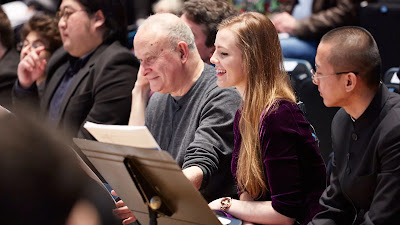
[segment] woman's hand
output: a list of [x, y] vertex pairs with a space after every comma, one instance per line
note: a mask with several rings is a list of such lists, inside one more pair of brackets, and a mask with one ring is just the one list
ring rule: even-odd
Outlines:
[[215, 210], [221, 210], [221, 200], [224, 198], [221, 198], [217, 199], [213, 201], [208, 204], [210, 208], [210, 209]]

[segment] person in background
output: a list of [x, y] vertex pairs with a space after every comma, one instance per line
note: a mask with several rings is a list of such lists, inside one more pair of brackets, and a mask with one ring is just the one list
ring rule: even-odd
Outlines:
[[278, 36], [273, 24], [266, 16], [255, 12], [247, 12], [223, 21], [219, 26], [215, 44], [216, 49], [211, 59], [217, 70], [217, 84], [221, 87], [236, 87], [242, 98], [242, 104], [235, 117], [234, 124], [235, 141], [231, 167], [232, 174], [236, 179], [240, 197], [236, 199], [225, 197], [217, 199], [208, 204], [212, 210], [221, 210], [227, 215], [243, 220], [245, 224], [307, 224], [321, 209], [318, 201], [326, 186], [326, 175], [325, 166], [309, 124], [296, 103], [296, 99], [283, 66], [283, 59]]
[[152, 9], [155, 14], [158, 13], [171, 13], [176, 15], [180, 15], [182, 10], [183, 4], [183, 0], [159, 0], [152, 5]]
[[268, 11], [268, 6], [273, 2], [277, 0], [226, 0], [228, 1], [232, 4], [233, 4], [235, 8], [241, 12], [250, 11], [256, 11], [262, 13], [266, 13], [264, 12]]
[[[25, 104], [32, 105], [34, 110], [38, 109], [44, 117], [47, 124], [58, 129], [68, 136], [89, 139], [94, 139], [83, 127], [86, 121], [105, 124], [127, 124], [129, 119], [131, 100], [131, 91], [136, 80], [138, 65], [137, 60], [125, 46], [127, 39], [126, 26], [124, 10], [119, 0], [62, 0], [58, 14], [59, 20], [58, 24], [63, 44], [63, 48], [56, 51], [48, 62], [38, 56], [45, 50], [45, 46], [39, 47], [32, 51], [21, 60], [18, 67], [18, 81], [14, 86], [14, 98], [17, 106], [24, 108]], [[40, 78], [46, 68], [47, 74], [43, 94], [39, 97], [36, 82]]]
[[215, 38], [217, 31], [217, 27], [220, 22], [225, 19], [237, 13], [233, 7], [225, 0], [189, 0], [184, 3], [181, 18], [191, 29], [194, 35], [195, 39], [196, 46], [201, 57], [204, 62], [210, 64], [210, 58], [215, 50], [214, 46]]
[[362, 1], [356, 0], [289, 0], [285, 1], [279, 1], [280, 13], [272, 15], [272, 20], [278, 32], [288, 34], [286, 35], [281, 35], [280, 40], [284, 58], [295, 58], [307, 60], [314, 67], [314, 60], [318, 43], [323, 34], [334, 28], [347, 25], [353, 25], [358, 23], [357, 11], [359, 6], [357, 5]]
[[13, 86], [17, 77], [17, 69], [19, 61], [19, 57], [18, 53], [14, 47], [14, 43], [13, 32], [10, 22], [7, 16], [0, 6], [0, 105], [9, 109], [11, 109], [12, 103], [12, 99], [11, 95]]
[[381, 59], [377, 45], [371, 34], [366, 30], [360, 27], [343, 27], [332, 30], [323, 36], [317, 50], [316, 60], [316, 71], [313, 75], [313, 81], [317, 85], [326, 107], [342, 107], [336, 114], [332, 122], [332, 142], [334, 154], [332, 165], [332, 174], [330, 180], [330, 184], [322, 195], [320, 202], [325, 209], [314, 217], [310, 225], [331, 224], [373, 224], [378, 225], [397, 224], [400, 220], [400, 188], [400, 96], [396, 93], [390, 92], [386, 86], [380, 82], [381, 74]]
[[[58, 28], [58, 22], [56, 18], [49, 15], [41, 14], [37, 14], [32, 17], [28, 22], [23, 25], [21, 32], [21, 43], [18, 45], [21, 51], [20, 56], [21, 61], [30, 53], [34, 50], [40, 47], [44, 47], [44, 50], [37, 56], [41, 59], [49, 60], [51, 56], [58, 48], [62, 46], [61, 37]], [[44, 71], [36, 80], [36, 85], [38, 88], [38, 92], [42, 91], [46, 77], [46, 72]], [[39, 96], [41, 95], [39, 92]]]

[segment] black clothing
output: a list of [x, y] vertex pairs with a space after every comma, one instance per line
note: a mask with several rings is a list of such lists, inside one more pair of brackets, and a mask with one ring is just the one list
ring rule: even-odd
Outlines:
[[[118, 124], [123, 125], [128, 123], [131, 106], [131, 91], [135, 83], [138, 69], [138, 63], [135, 57], [124, 47], [116, 41], [111, 44], [104, 43], [97, 48], [82, 67], [71, 80], [71, 82], [63, 95], [58, 114], [52, 120], [53, 125], [69, 136], [90, 139], [94, 138], [82, 127], [86, 121], [104, 124]], [[62, 48], [54, 53], [48, 63], [47, 70], [48, 74], [42, 96], [40, 96], [40, 108], [41, 114], [48, 118], [50, 107], [54, 95], [57, 91], [69, 67], [69, 54]], [[34, 89], [29, 93], [19, 93], [19, 88], [14, 88], [14, 96], [17, 103], [39, 100], [37, 91]]]
[[15, 49], [9, 49], [0, 60], [0, 105], [8, 109], [11, 109], [12, 103], [12, 90], [15, 80], [17, 80], [17, 70], [19, 62], [20, 57], [18, 53]]
[[361, 116], [353, 122], [352, 118], [342, 108], [338, 111], [332, 123], [332, 138], [334, 154], [333, 167], [330, 186], [326, 189], [319, 201], [326, 209], [315, 216], [311, 224], [315, 225], [324, 224], [336, 224], [340, 225], [355, 224], [378, 224], [387, 225], [400, 223], [400, 99], [400, 95], [391, 92], [382, 84], [369, 106]]

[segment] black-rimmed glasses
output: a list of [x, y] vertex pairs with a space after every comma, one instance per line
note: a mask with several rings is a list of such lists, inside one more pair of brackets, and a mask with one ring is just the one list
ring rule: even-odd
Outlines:
[[66, 21], [68, 20], [70, 16], [77, 12], [83, 11], [87, 11], [86, 10], [82, 10], [84, 9], [74, 11], [71, 9], [67, 9], [69, 8], [57, 11], [56, 16], [58, 19], [59, 20], [64, 19], [62, 20]]

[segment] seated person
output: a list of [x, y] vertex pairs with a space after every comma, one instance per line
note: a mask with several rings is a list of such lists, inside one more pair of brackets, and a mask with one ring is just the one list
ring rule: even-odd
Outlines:
[[226, 213], [244, 221], [248, 224], [307, 224], [321, 208], [318, 201], [326, 186], [325, 166], [309, 124], [296, 103], [295, 95], [291, 87], [286, 73], [282, 66], [282, 54], [277, 33], [271, 21], [262, 14], [254, 12], [247, 12], [223, 21], [219, 26], [215, 44], [216, 50], [211, 59], [217, 70], [218, 86], [223, 87], [236, 87], [242, 98], [242, 105], [236, 114], [234, 123], [235, 141], [231, 167], [232, 173], [236, 179], [240, 196], [238, 200], [227, 197], [221, 198], [209, 203], [210, 208], [216, 210], [222, 210]]
[[[138, 79], [132, 92], [132, 109], [130, 121], [130, 125], [146, 125], [162, 149], [168, 151], [183, 170], [184, 174], [201, 193], [206, 200], [210, 201], [218, 197], [235, 195], [236, 191], [233, 178], [230, 174], [230, 164], [233, 145], [233, 121], [235, 113], [240, 103], [240, 97], [235, 89], [221, 89], [216, 84], [215, 68], [203, 62], [196, 48], [193, 34], [188, 26], [178, 17], [171, 14], [157, 14], [148, 18], [139, 28], [134, 41], [135, 53], [141, 63]], [[127, 221], [123, 223], [136, 221], [129, 209], [119, 202], [120, 209], [115, 212]], [[155, 92], [148, 101], [149, 91]]]
[[[61, 37], [58, 28], [58, 21], [54, 18], [48, 15], [44, 14], [37, 14], [32, 17], [27, 23], [25, 23], [21, 30], [21, 42], [19, 47], [21, 48], [20, 58], [21, 62], [31, 51], [40, 47], [44, 47], [44, 50], [39, 53], [39, 58], [48, 61], [53, 53], [62, 45]], [[36, 81], [36, 85], [39, 91], [43, 89], [46, 76], [45, 70], [39, 77], [38, 77]]]
[[324, 210], [315, 216], [310, 225], [331, 224], [377, 224], [398, 224], [400, 220], [400, 124], [400, 95], [390, 92], [386, 86], [380, 82], [381, 66], [381, 59], [377, 45], [371, 34], [365, 29], [358, 27], [343, 27], [332, 30], [323, 36], [317, 50], [316, 60], [316, 71], [313, 75], [313, 81], [318, 87], [326, 107], [342, 107], [335, 116], [332, 122], [332, 142], [334, 154], [332, 165], [331, 183], [324, 192], [320, 200]]
[[13, 86], [17, 77], [17, 69], [19, 61], [19, 56], [17, 51], [15, 50], [14, 45], [13, 31], [9, 20], [7, 16], [0, 6], [0, 106], [7, 107], [5, 108], [11, 109], [12, 103], [12, 99], [11, 95]]
[[357, 16], [358, 3], [361, 1], [345, 0], [288, 0], [279, 2], [281, 13], [274, 14], [272, 17], [272, 21], [279, 33], [287, 33], [289, 37], [280, 38], [284, 58], [294, 58], [303, 59], [309, 61], [312, 66], [314, 66], [314, 60], [318, 43], [323, 34], [324, 34], [331, 29], [341, 26], [348, 25], [353, 25], [357, 23]]
[[[69, 137], [77, 137], [89, 139], [94, 139], [83, 127], [86, 121], [107, 124], [128, 124], [131, 101], [131, 92], [137, 75], [137, 60], [125, 46], [127, 37], [124, 10], [120, 1], [106, 0], [62, 0], [60, 7], [58, 25], [64, 47], [55, 52], [49, 61], [39, 57], [42, 51], [46, 51], [44, 47], [39, 47], [25, 56], [18, 66], [18, 81], [14, 87], [14, 95], [17, 106], [33, 105], [33, 109], [40, 111], [49, 125], [57, 128]], [[43, 90], [43, 94], [39, 97], [36, 82], [41, 77], [46, 67], [47, 76]], [[18, 112], [26, 113], [24, 109]]]

